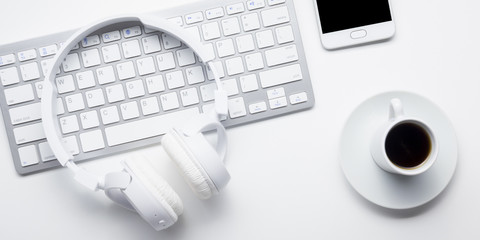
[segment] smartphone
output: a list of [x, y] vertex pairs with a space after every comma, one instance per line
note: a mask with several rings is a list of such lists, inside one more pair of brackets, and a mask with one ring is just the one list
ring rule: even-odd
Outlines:
[[369, 43], [388, 39], [394, 36], [395, 32], [395, 26], [390, 6], [389, 0], [367, 0], [363, 1], [357, 0], [315, 0], [322, 44], [326, 49], [331, 50]]

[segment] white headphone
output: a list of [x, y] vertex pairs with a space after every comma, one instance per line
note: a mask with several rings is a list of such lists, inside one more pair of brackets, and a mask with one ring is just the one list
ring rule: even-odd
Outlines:
[[[132, 160], [123, 161], [124, 170], [120, 172], [113, 172], [101, 177], [96, 176], [75, 164], [73, 155], [69, 151], [63, 140], [57, 117], [57, 89], [55, 83], [56, 71], [71, 49], [79, 42], [89, 35], [102, 28], [113, 24], [125, 22], [141, 22], [145, 27], [166, 33], [180, 40], [194, 51], [212, 71], [217, 87], [215, 94], [215, 109], [209, 114], [204, 113], [192, 119], [190, 124], [181, 128], [174, 128], [162, 138], [162, 146], [178, 167], [192, 190], [202, 199], [207, 199], [216, 194], [228, 183], [230, 176], [223, 163], [226, 152], [226, 135], [224, 127], [220, 122], [221, 117], [226, 116], [228, 111], [228, 101], [226, 92], [224, 91], [214, 64], [215, 54], [189, 35], [185, 30], [157, 17], [151, 16], [123, 16], [107, 19], [87, 26], [79, 30], [66, 41], [53, 59], [53, 63], [45, 78], [41, 105], [44, 131], [51, 149], [62, 166], [67, 167], [74, 172], [75, 178], [81, 184], [94, 191], [103, 190], [110, 199], [124, 207], [136, 211], [153, 227], [157, 230], [162, 230], [174, 224], [183, 211], [183, 205], [179, 197], [162, 177], [156, 173], [148, 163]], [[214, 147], [204, 138], [203, 133], [212, 130], [216, 130], [218, 144]]]

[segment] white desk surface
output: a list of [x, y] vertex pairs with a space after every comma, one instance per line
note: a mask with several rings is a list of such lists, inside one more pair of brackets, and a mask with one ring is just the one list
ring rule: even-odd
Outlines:
[[[228, 131], [230, 143], [227, 164], [232, 176], [230, 184], [221, 195], [209, 201], [202, 201], [195, 198], [169, 161], [162, 159], [158, 161], [158, 167], [184, 200], [185, 212], [178, 223], [167, 231], [156, 232], [136, 214], [125, 210], [112, 203], [100, 193], [92, 194], [75, 183], [66, 169], [58, 169], [24, 177], [18, 176], [14, 169], [3, 124], [0, 121], [0, 180], [1, 188], [0, 213], [0, 239], [222, 239], [480, 239], [478, 228], [480, 220], [480, 143], [478, 139], [480, 132], [480, 0], [432, 0], [426, 1], [392, 0], [397, 30], [397, 36], [389, 42], [328, 53], [321, 47], [312, 2], [308, 0], [295, 0], [297, 11], [315, 93], [316, 106], [311, 110], [249, 125], [233, 128]], [[390, 90], [403, 90], [418, 93], [437, 103], [448, 115], [456, 130], [459, 146], [459, 161], [453, 180], [445, 191], [431, 203], [421, 208], [401, 212], [386, 210], [371, 204], [354, 191], [343, 175], [338, 157], [340, 135], [345, 121], [356, 106], [368, 97]], [[61, 0], [27, 1], [2, 1], [0, 8], [0, 44], [6, 43], [79, 27], [98, 18], [120, 13], [149, 11], [187, 3], [192, 0], [167, 1], [163, 0], [86, 0], [69, 3]], [[109, 167], [118, 168], [117, 162], [127, 154], [81, 164], [100, 173]], [[141, 150], [152, 158], [165, 156], [159, 146]]]

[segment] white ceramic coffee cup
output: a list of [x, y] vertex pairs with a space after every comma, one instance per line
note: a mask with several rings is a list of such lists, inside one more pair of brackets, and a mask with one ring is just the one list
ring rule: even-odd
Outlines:
[[[388, 121], [381, 126], [379, 128], [371, 141], [370, 150], [373, 159], [379, 167], [386, 171], [397, 174], [408, 176], [412, 176], [420, 174], [430, 169], [436, 160], [438, 155], [438, 143], [435, 135], [427, 123], [417, 118], [405, 116], [403, 109], [403, 103], [397, 98], [391, 100], [390, 104]], [[430, 152], [426, 159], [419, 165], [414, 167], [409, 168], [401, 167], [393, 163], [389, 158], [386, 152], [386, 147], [385, 147], [387, 136], [393, 128], [401, 124], [405, 124], [406, 123], [414, 124], [422, 128], [428, 135], [430, 139], [431, 147]]]

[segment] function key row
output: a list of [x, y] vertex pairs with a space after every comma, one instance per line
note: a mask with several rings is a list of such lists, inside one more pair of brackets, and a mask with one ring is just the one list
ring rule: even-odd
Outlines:
[[[210, 9], [205, 11], [205, 16], [207, 20], [219, 18], [225, 15], [223, 7], [218, 7], [220, 8], [216, 8]], [[189, 25], [192, 24], [204, 21], [204, 16], [202, 12], [194, 12], [196, 13], [187, 14], [185, 17], [185, 23]], [[245, 12], [245, 6], [242, 2], [226, 6], [226, 12], [228, 15], [232, 15], [240, 13]], [[251, 0], [246, 2], [247, 10], [254, 10], [266, 7], [265, 0]], [[183, 26], [184, 22], [182, 17], [176, 17], [174, 18], [168, 19], [180, 26]], [[268, 6], [273, 6], [278, 4], [285, 3], [285, 0], [267, 0]]]
[[[31, 49], [19, 52], [18, 52], [17, 56], [19, 62], [23, 62], [37, 58], [37, 51], [34, 49]], [[57, 44], [53, 44], [48, 46], [42, 47], [38, 49], [38, 53], [41, 57], [45, 57], [50, 56], [56, 54], [57, 50]], [[13, 64], [16, 62], [16, 58], [15, 54], [8, 54], [6, 55], [0, 56], [0, 67], [2, 67], [8, 65]]]

